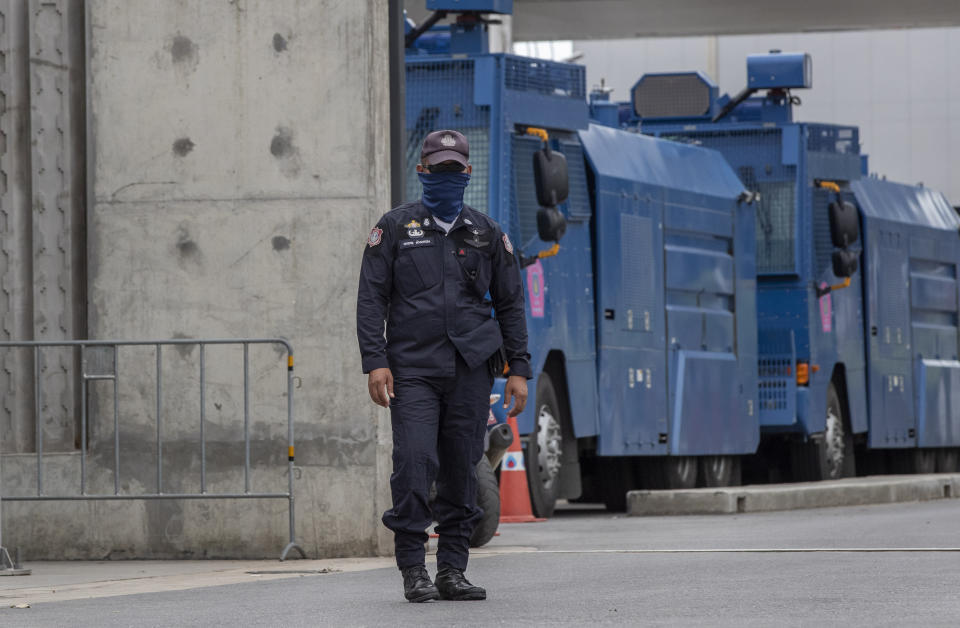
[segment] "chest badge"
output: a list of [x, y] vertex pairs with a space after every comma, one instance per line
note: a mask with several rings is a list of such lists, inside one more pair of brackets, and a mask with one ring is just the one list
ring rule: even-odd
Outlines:
[[423, 236], [424, 234], [423, 230], [418, 228], [412, 228], [407, 231], [409, 237], [414, 238], [418, 238]]
[[418, 221], [414, 220], [411, 220], [410, 222], [405, 225], [404, 224], [404, 228], [411, 229], [415, 229], [420, 227], [421, 225]]
[[483, 248], [489, 245], [490, 241], [481, 239], [481, 232], [476, 229], [471, 230], [472, 236], [464, 240], [465, 243], [470, 245], [476, 248]]

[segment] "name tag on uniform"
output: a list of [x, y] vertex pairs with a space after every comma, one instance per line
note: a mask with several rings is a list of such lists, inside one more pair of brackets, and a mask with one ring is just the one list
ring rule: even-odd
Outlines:
[[430, 246], [434, 245], [434, 240], [431, 236], [430, 238], [423, 238], [402, 240], [399, 245], [401, 249], [413, 248], [415, 247]]

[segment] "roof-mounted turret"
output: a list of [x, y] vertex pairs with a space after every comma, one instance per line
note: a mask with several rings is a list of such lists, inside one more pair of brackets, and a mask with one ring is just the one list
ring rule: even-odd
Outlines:
[[[500, 24], [498, 20], [487, 18], [487, 14], [512, 15], [513, 0], [427, 0], [426, 8], [435, 12], [418, 26], [408, 19], [407, 24], [405, 45], [408, 52], [466, 54], [485, 54], [489, 52], [487, 29], [488, 24]], [[448, 26], [436, 27], [437, 23], [450, 14], [456, 14], [456, 21]], [[421, 36], [432, 29], [435, 30], [421, 40]]]
[[[766, 54], [749, 55], [747, 59], [747, 86], [731, 99], [728, 95], [718, 96], [718, 88], [706, 75], [696, 72], [645, 74], [631, 89], [633, 122], [645, 121], [668, 122], [683, 120], [716, 122], [732, 114], [742, 119], [772, 119], [783, 123], [792, 119], [791, 105], [799, 104], [799, 98], [790, 95], [790, 90], [812, 87], [812, 62], [808, 53], [784, 53], [778, 50], [773, 50]], [[767, 93], [764, 98], [750, 98], [764, 89]]]

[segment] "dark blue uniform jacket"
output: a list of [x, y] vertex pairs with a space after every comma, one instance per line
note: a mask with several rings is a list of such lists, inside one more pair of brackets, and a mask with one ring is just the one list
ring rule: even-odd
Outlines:
[[531, 378], [523, 295], [519, 266], [509, 241], [495, 221], [465, 205], [447, 235], [418, 200], [400, 206], [385, 214], [371, 233], [363, 255], [357, 307], [357, 326], [363, 373], [385, 366], [400, 374], [449, 377], [456, 373], [457, 352], [471, 369], [481, 366], [503, 345], [511, 374]]

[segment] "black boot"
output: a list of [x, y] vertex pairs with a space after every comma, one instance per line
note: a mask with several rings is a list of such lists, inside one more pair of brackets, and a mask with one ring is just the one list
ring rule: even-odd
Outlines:
[[405, 597], [408, 601], [417, 603], [430, 601], [439, 599], [440, 595], [436, 586], [431, 582], [426, 568], [422, 565], [409, 567], [402, 570]]
[[472, 584], [464, 577], [463, 570], [445, 566], [439, 569], [435, 582], [441, 599], [457, 601], [466, 600], [486, 600], [486, 592], [483, 588]]

